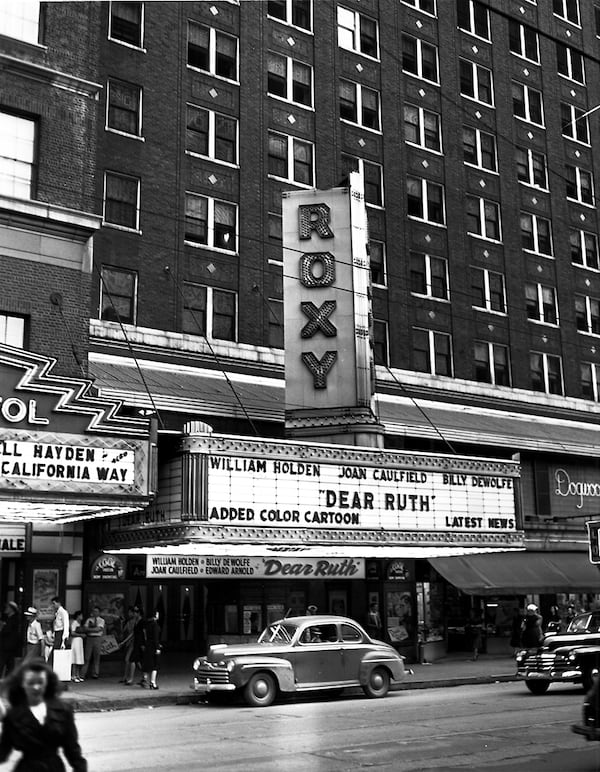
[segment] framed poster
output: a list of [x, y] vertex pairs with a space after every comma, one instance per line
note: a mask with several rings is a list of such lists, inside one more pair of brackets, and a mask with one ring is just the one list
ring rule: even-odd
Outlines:
[[53, 620], [55, 612], [51, 602], [52, 598], [59, 595], [59, 569], [55, 568], [33, 568], [33, 590], [32, 605], [38, 609], [40, 621], [45, 622]]
[[346, 616], [347, 614], [347, 594], [345, 590], [333, 590], [328, 592], [328, 599], [329, 613], [337, 615]]

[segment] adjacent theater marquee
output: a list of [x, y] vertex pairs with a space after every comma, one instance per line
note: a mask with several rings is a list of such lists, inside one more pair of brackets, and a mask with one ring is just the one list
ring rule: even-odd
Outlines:
[[423, 454], [408, 454], [377, 450], [287, 442], [275, 443], [258, 440], [243, 440], [206, 435], [194, 435], [183, 440], [187, 458], [184, 467], [192, 473], [202, 493], [184, 500], [184, 517], [189, 520], [205, 520], [210, 524], [261, 529], [266, 535], [282, 528], [306, 531], [327, 529], [360, 532], [395, 533], [399, 532], [432, 533], [515, 534], [519, 529], [518, 515], [519, 465], [512, 462]]

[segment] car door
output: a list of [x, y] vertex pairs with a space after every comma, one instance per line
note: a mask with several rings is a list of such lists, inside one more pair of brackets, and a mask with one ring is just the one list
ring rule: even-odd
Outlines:
[[296, 643], [293, 653], [293, 660], [295, 679], [298, 688], [317, 688], [337, 684], [344, 679], [341, 644], [338, 640], [337, 624], [315, 623], [305, 628]]
[[360, 630], [353, 625], [346, 623], [341, 623], [340, 635], [342, 643], [342, 657], [344, 676], [344, 680], [351, 683], [359, 684], [359, 676], [361, 663], [368, 646], [363, 642], [363, 636]]

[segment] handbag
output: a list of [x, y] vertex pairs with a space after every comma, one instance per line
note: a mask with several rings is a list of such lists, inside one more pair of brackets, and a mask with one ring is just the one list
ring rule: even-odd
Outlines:
[[53, 653], [53, 669], [60, 681], [71, 681], [71, 676], [72, 652], [70, 649], [56, 649]]

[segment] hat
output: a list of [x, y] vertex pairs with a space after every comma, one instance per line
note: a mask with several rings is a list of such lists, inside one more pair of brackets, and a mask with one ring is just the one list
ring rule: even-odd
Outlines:
[[18, 612], [18, 607], [17, 603], [13, 601], [10, 601], [6, 604], [10, 607], [16, 612]]
[[314, 613], [317, 611], [317, 606], [313, 605], [309, 605], [308, 607], [308, 611]]
[[536, 605], [532, 603], [527, 606], [527, 611], [537, 611], [538, 609]]
[[37, 609], [34, 607], [30, 606], [25, 610], [24, 614], [33, 616], [37, 614]]

